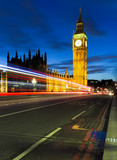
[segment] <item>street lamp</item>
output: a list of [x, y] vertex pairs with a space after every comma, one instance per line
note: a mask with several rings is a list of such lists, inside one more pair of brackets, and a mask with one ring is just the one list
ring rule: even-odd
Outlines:
[[35, 86], [35, 85], [37, 81], [34, 79], [33, 78], [32, 82], [34, 86]]
[[32, 79], [33, 89], [34, 90], [36, 90], [35, 85], [37, 81], [35, 80], [37, 79]]

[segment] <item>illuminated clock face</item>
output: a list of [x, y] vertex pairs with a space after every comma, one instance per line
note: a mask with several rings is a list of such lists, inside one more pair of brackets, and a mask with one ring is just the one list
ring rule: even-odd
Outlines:
[[87, 41], [85, 41], [85, 47], [87, 47]]
[[82, 41], [80, 40], [76, 40], [75, 42], [75, 46], [79, 47], [80, 46], [82, 45]]

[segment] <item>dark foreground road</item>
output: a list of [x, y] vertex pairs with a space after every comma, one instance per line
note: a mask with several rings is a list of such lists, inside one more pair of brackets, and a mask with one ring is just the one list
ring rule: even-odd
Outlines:
[[1, 98], [0, 105], [0, 160], [57, 160], [102, 160], [103, 150], [106, 134], [107, 125], [110, 108], [111, 100], [112, 98], [108, 96], [65, 96], [50, 96], [40, 97], [20, 98], [7, 98]]

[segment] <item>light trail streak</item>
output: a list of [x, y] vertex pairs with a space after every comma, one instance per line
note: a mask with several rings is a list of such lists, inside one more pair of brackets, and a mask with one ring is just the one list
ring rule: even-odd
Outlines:
[[42, 74], [29, 71], [20, 69], [7, 66], [4, 65], [0, 65], [0, 69], [3, 70], [12, 72], [26, 75], [39, 77], [44, 78], [46, 78], [46, 76]]
[[49, 95], [47, 94], [51, 95], [49, 94], [53, 95], [57, 94], [55, 95], [62, 95], [60, 94], [66, 95], [73, 94], [74, 96], [74, 94], [78, 95], [78, 94], [82, 95], [83, 94], [84, 95], [88, 93], [86, 92], [81, 92], [83, 91], [75, 92], [46, 92], [40, 91], [42, 92], [14, 92], [4, 93], [0, 93], [0, 96], [9, 96], [22, 95]]
[[[39, 78], [36, 80], [40, 79], [44, 79], [45, 83], [46, 81], [47, 80], [51, 80], [51, 79], [56, 81], [59, 82], [66, 82], [64, 83], [69, 85], [69, 89], [71, 87], [72, 89], [86, 91], [90, 91], [91, 89], [91, 87], [80, 85], [82, 84], [78, 84], [67, 80], [61, 79], [51, 76], [50, 76], [46, 74], [39, 73], [36, 71], [37, 72], [31, 71], [29, 71], [21, 69], [8, 66], [2, 65], [0, 65], [0, 69], [3, 70], [7, 71], [9, 75], [9, 72], [17, 74], [15, 76], [15, 77], [12, 78], [14, 78], [18, 76], [20, 75], [18, 75], [18, 74], [22, 74], [20, 76], [22, 75], [28, 76], [32, 76], [27, 78], [33, 79], [31, 78], [34, 77]], [[59, 85], [56, 87], [66, 88], [66, 86], [59, 86]], [[54, 87], [53, 85], [49, 85], [49, 86]], [[25, 76], [24, 78], [26, 78]]]
[[[9, 76], [9, 73], [7, 77], [10, 78], [15, 79], [28, 80], [32, 81], [32, 77], [28, 77], [20, 76], [12, 75], [14, 76]], [[35, 79], [39, 82], [45, 82], [47, 81], [41, 78], [40, 78]]]
[[[8, 84], [14, 84], [18, 85], [16, 84], [23, 85], [31, 85], [32, 87], [32, 83], [21, 82], [11, 81], [7, 81]], [[46, 84], [35, 84], [35, 86], [46, 86]], [[4, 83], [6, 82], [4, 81], [3, 81]], [[1, 83], [1, 79], [0, 81]]]

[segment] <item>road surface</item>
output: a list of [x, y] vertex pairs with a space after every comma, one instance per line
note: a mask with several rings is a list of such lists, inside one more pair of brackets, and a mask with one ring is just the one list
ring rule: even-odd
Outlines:
[[59, 96], [55, 95], [51, 96], [47, 95], [39, 96], [30, 96], [24, 97], [20, 96], [14, 97], [0, 97], [0, 160], [56, 160], [87, 160], [102, 159], [103, 153], [104, 144], [105, 140], [109, 114], [111, 101], [112, 97], [101, 95], [97, 96], [87, 95], [82, 96], [78, 95], [63, 95]]

